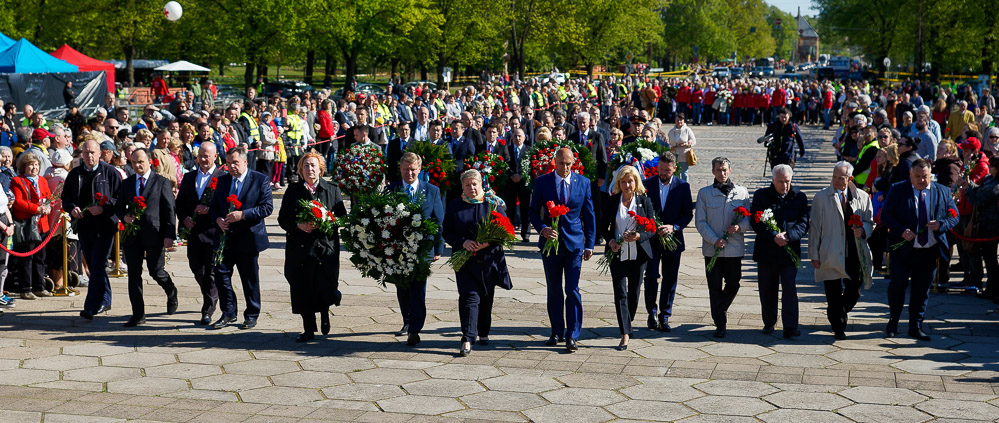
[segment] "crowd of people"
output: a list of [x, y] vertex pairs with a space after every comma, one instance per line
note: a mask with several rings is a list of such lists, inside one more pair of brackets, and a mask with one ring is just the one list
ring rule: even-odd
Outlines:
[[[700, 234], [716, 337], [726, 336], [726, 312], [739, 290], [748, 231], [756, 232], [753, 260], [757, 261], [764, 332], [772, 333], [781, 314], [784, 337], [799, 337], [796, 280], [803, 248], [826, 292], [831, 329], [837, 340], [846, 338], [847, 316], [875, 272], [888, 267], [890, 314], [885, 334], [896, 336], [907, 289], [911, 290], [908, 335], [927, 341], [922, 324], [930, 288], [962, 289], [999, 302], [999, 289], [985, 282], [985, 274], [998, 274], [999, 185], [991, 159], [999, 150], [999, 130], [992, 125], [996, 102], [987, 89], [979, 93], [917, 82], [881, 88], [861, 82], [694, 78], [657, 79], [630, 77], [566, 80], [490, 81], [452, 91], [391, 82], [385, 95], [356, 94], [352, 80], [338, 99], [327, 89], [292, 96], [263, 98], [251, 87], [245, 99], [221, 105], [190, 90], [170, 96], [171, 102], [146, 105], [135, 117], [111, 95], [89, 117], [72, 102], [60, 123], [52, 123], [29, 105], [3, 104], [0, 177], [6, 196], [0, 196], [0, 227], [9, 249], [35, 253], [5, 257], [0, 280], [0, 307], [52, 295], [50, 288], [65, 289], [74, 273], [88, 289], [81, 316], [88, 320], [110, 309], [113, 300], [107, 273], [113, 241], [120, 231], [132, 313], [125, 327], [145, 324], [142, 265], [166, 293], [168, 315], [178, 310], [177, 288], [164, 268], [165, 256], [184, 239], [189, 264], [203, 295], [199, 323], [217, 329], [236, 323], [238, 306], [231, 278], [238, 270], [245, 302], [241, 329], [254, 328], [260, 312], [258, 256], [269, 244], [263, 221], [274, 212], [273, 191], [286, 189], [277, 220], [287, 233], [285, 268], [294, 312], [303, 316], [303, 343], [330, 331], [329, 308], [342, 302], [338, 287], [340, 238], [298, 218], [306, 201], [317, 201], [338, 217], [349, 213], [343, 195], [328, 175], [337, 152], [359, 143], [379, 146], [387, 156], [387, 189], [405, 192], [422, 201], [423, 217], [440, 223], [440, 238], [428, 260], [440, 260], [445, 248], [474, 250], [476, 264], [456, 272], [462, 335], [461, 355], [470, 354], [473, 343], [487, 344], [495, 286], [510, 285], [502, 246], [475, 242], [475, 227], [494, 210], [510, 217], [525, 244], [536, 233], [540, 247], [556, 242], [556, 253], [541, 255], [546, 277], [551, 335], [546, 344], [577, 350], [583, 315], [578, 283], [582, 262], [590, 260], [599, 238], [605, 243], [621, 335], [620, 349], [627, 349], [642, 288], [649, 329], [669, 332], [685, 230]], [[722, 156], [710, 161], [714, 182], [698, 189], [696, 206], [688, 180], [698, 143], [692, 125], [764, 125], [772, 185], [752, 193], [730, 180], [731, 162]], [[828, 186], [810, 200], [792, 185], [795, 162], [806, 154], [798, 124], [832, 125], [839, 122], [832, 144], [839, 158]], [[598, 166], [593, 181], [572, 171], [576, 159], [570, 149], [559, 150], [548, 173], [527, 184], [521, 158], [536, 141], [568, 140], [589, 150]], [[420, 177], [423, 159], [406, 148], [421, 141], [447, 146], [461, 187], [445, 192]], [[397, 290], [403, 325], [397, 334], [416, 346], [426, 317], [426, 279]], [[623, 146], [640, 139], [663, 144], [655, 175], [647, 179], [634, 167], [608, 168]], [[511, 181], [496, 193], [487, 187], [477, 170], [465, 170], [464, 161], [483, 151], [500, 155], [510, 166]], [[70, 246], [71, 274], [63, 274], [61, 242], [47, 242], [62, 224]], [[556, 226], [548, 203], [568, 208]], [[964, 269], [963, 282], [949, 283], [951, 270]], [[949, 264], [956, 244], [961, 264]], [[651, 231], [636, 223], [653, 220]]]

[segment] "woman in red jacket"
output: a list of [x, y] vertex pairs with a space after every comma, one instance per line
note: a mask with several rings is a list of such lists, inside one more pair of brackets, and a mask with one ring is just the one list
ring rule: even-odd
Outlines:
[[[331, 145], [337, 132], [333, 119], [333, 113], [332, 109], [333, 103], [331, 100], [327, 99], [321, 103], [321, 109], [317, 115], [317, 122], [320, 127], [317, 136], [317, 150], [323, 154], [323, 156], [328, 158], [328, 154], [331, 148], [333, 148], [334, 153], [338, 150]], [[328, 163], [333, 163], [329, 159]]]
[[[16, 197], [12, 207], [13, 216], [18, 225], [29, 224], [35, 219], [39, 233], [43, 236], [49, 232], [49, 220], [46, 216], [53, 211], [49, 198], [51, 194], [46, 181], [38, 175], [41, 165], [40, 158], [29, 152], [20, 154], [16, 166], [19, 176], [12, 179], [10, 187]], [[39, 297], [49, 297], [53, 294], [45, 289], [44, 283], [45, 265], [45, 249], [41, 249], [29, 257], [13, 257], [14, 261], [13, 268], [17, 276], [21, 299], [33, 300]], [[39, 241], [17, 242], [17, 250], [21, 252], [32, 250], [39, 245]]]

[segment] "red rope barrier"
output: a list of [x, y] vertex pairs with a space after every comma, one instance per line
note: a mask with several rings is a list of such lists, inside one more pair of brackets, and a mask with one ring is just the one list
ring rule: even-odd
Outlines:
[[992, 242], [999, 241], [999, 236], [994, 237], [990, 238], [969, 238], [961, 235], [956, 232], [952, 229], [948, 232], [957, 238], [962, 241], [975, 243], [979, 243]]
[[[53, 225], [46, 237], [36, 248], [30, 251], [23, 253], [16, 252], [9, 249], [1, 243], [0, 248], [9, 254], [15, 257], [27, 257], [33, 255], [45, 247], [52, 238], [54, 234], [57, 227], [56, 225]], [[62, 221], [60, 218], [59, 222], [61, 225]]]

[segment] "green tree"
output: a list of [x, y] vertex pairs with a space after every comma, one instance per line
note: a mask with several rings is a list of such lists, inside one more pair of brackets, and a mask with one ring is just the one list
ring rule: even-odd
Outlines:
[[586, 67], [588, 75], [592, 76], [593, 67], [604, 60], [605, 55], [623, 50], [644, 51], [650, 43], [658, 44], [662, 37], [664, 26], [658, 15], [664, 2], [660, 0], [594, 0], [589, 2], [572, 4], [570, 19], [563, 20], [565, 30], [557, 33], [558, 37], [549, 37], [544, 39], [545, 44], [551, 51], [561, 51], [569, 60], [571, 65], [580, 64]]

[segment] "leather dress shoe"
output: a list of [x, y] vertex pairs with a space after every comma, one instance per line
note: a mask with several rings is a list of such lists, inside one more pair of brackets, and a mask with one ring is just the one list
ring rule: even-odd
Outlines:
[[727, 330], [723, 328], [719, 328], [714, 332], [713, 336], [716, 338], [723, 338], [727, 335]]
[[395, 336], [405, 336], [408, 334], [409, 330], [409, 326], [408, 324], [404, 324], [402, 328], [397, 332], [396, 332]]
[[767, 325], [763, 328], [762, 333], [765, 334], [770, 334], [774, 332], [775, 330], [774, 326], [772, 325]]
[[331, 325], [328, 311], [321, 312], [321, 324], [320, 328], [323, 335], [328, 335], [331, 329]]
[[650, 330], [654, 330], [658, 329], [659, 326], [655, 317], [655, 316], [650, 315], [648, 319], [647, 325]]
[[784, 330], [783, 333], [783, 337], [786, 338], [790, 338], [797, 337], [801, 336], [801, 332], [798, 328], [793, 330]]
[[201, 318], [198, 323], [200, 325], [207, 325], [211, 324], [211, 316], [207, 314], [203, 314]]
[[254, 328], [255, 327], [257, 323], [257, 319], [254, 319], [246, 318], [240, 328], [241, 330], [245, 330]]
[[145, 318], [140, 316], [133, 316], [122, 326], [127, 327], [135, 327], [146, 322]]
[[310, 341], [314, 339], [314, 334], [311, 332], [304, 332], [297, 338], [295, 342], [297, 343], [301, 343]]
[[628, 349], [628, 345], [626, 344], [621, 344], [614, 348], [618, 351], [624, 351]]
[[93, 314], [99, 314], [108, 312], [111, 310], [111, 306], [109, 305], [103, 305], [98, 308], [98, 310]]
[[234, 318], [228, 318], [224, 316], [211, 325], [211, 329], [222, 329], [230, 324], [235, 323], [236, 319]]
[[460, 348], [459, 355], [462, 357], [466, 357], [470, 354], [471, 350], [471, 343], [468, 343], [469, 347], [465, 348], [465, 344], [463, 341], [462, 344]]
[[834, 333], [834, 339], [839, 340], [846, 340], [847, 338], [845, 332], [840, 331]]
[[408, 346], [414, 346], [418, 344], [421, 340], [419, 334], [417, 333], [412, 333], [414, 334], [409, 334], [409, 335], [406, 342]]
[[658, 328], [660, 332], [666, 333], [670, 333], [672, 330], [671, 326], [666, 322], [660, 322]]
[[489, 345], [489, 341], [488, 337], [479, 337], [478, 344], [484, 346]]
[[562, 337], [559, 337], [555, 335], [552, 335], [545, 343], [546, 346], [555, 346], [560, 342], [562, 342]]
[[178, 308], [179, 303], [177, 295], [178, 295], [177, 289], [175, 288], [172, 293], [173, 294], [168, 295], [167, 306], [167, 315], [171, 315], [175, 314]]
[[898, 328], [898, 321], [896, 321], [890, 320], [886, 327], [886, 337], [888, 338], [892, 338], [896, 336], [897, 336]]
[[573, 339], [569, 339], [565, 341], [566, 346], [566, 350], [569, 352], [573, 352], [578, 350], [577, 341]]
[[909, 330], [908, 334], [909, 336], [918, 340], [925, 341], [931, 341], [931, 337], [923, 332], [922, 330], [917, 328], [917, 329], [913, 330]]
[[94, 316], [93, 314], [85, 310], [81, 310], [79, 316], [87, 320], [93, 320]]

